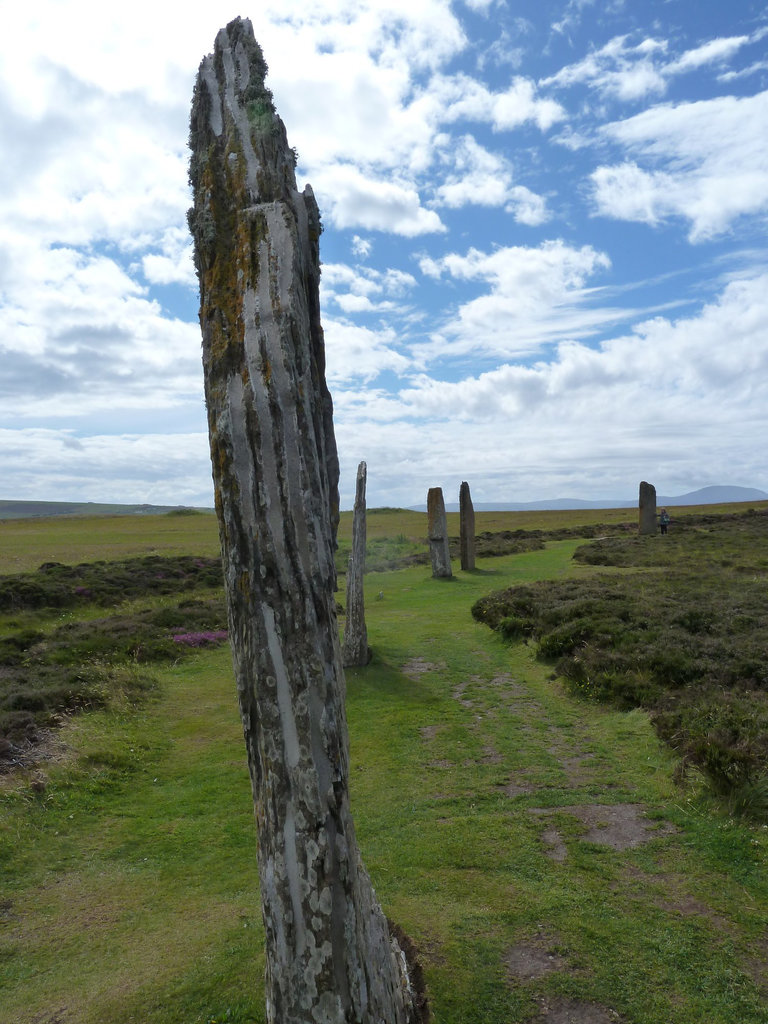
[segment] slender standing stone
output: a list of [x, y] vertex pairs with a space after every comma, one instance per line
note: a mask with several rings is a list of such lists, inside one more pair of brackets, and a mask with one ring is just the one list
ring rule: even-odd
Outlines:
[[428, 532], [433, 578], [448, 578], [452, 576], [447, 528], [446, 516], [442, 488], [429, 488], [427, 499], [428, 525]]
[[639, 487], [639, 535], [654, 535], [656, 532], [656, 491], [654, 486], [642, 480]]
[[292, 151], [265, 84], [266, 66], [249, 21], [238, 18], [217, 34], [214, 53], [201, 61], [192, 107], [190, 176], [195, 202], [189, 216], [199, 282], [204, 374], [216, 505], [219, 521], [233, 658], [259, 834], [258, 863], [267, 948], [267, 1020], [272, 1024], [404, 1024], [416, 1019], [402, 951], [390, 932], [358, 853], [348, 794], [348, 743], [340, 646], [335, 611], [334, 549], [338, 519], [338, 466], [318, 301], [320, 217], [310, 188], [297, 192]]
[[475, 515], [468, 482], [462, 482], [460, 486], [459, 502], [460, 508], [460, 549], [461, 569], [467, 571], [475, 570]]
[[370, 661], [371, 653], [368, 646], [364, 604], [364, 580], [366, 545], [366, 491], [367, 467], [364, 461], [358, 465], [356, 484], [356, 493], [353, 517], [352, 548], [348, 563], [346, 590], [346, 619], [342, 652], [344, 666], [365, 666]]

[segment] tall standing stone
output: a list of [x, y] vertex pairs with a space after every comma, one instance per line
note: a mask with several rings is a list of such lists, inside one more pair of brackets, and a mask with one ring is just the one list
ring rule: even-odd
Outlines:
[[639, 535], [654, 535], [657, 529], [656, 522], [656, 489], [652, 484], [642, 481], [639, 486]]
[[344, 667], [367, 665], [370, 660], [370, 650], [368, 646], [364, 604], [364, 580], [366, 545], [366, 491], [367, 467], [364, 461], [357, 466], [356, 491], [353, 516], [352, 547], [348, 562], [346, 589], [346, 619], [342, 652]]
[[200, 65], [192, 106], [190, 178], [195, 200], [189, 216], [200, 288], [200, 316], [210, 444], [234, 665], [259, 833], [258, 861], [267, 950], [267, 1020], [273, 1024], [322, 1021], [326, 1024], [401, 1024], [416, 1020], [402, 950], [392, 937], [359, 856], [349, 804], [348, 745], [341, 655], [335, 611], [334, 551], [338, 516], [338, 466], [318, 301], [320, 217], [310, 188], [297, 192], [293, 154], [265, 83], [266, 66], [249, 21], [237, 19], [217, 34], [214, 51]]
[[448, 578], [452, 575], [445, 508], [442, 489], [437, 487], [429, 489], [427, 499], [428, 527], [428, 536], [432, 568], [432, 574], [434, 578]]
[[461, 482], [459, 497], [460, 525], [460, 551], [461, 569], [467, 571], [475, 570], [475, 515], [468, 482]]

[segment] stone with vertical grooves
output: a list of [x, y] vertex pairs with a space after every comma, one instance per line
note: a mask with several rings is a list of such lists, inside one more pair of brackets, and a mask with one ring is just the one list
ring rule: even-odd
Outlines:
[[471, 571], [475, 569], [475, 515], [468, 482], [464, 481], [460, 486], [459, 500], [460, 522], [460, 559], [461, 569], [465, 571]]
[[352, 534], [352, 549], [349, 557], [346, 586], [346, 618], [342, 651], [343, 663], [345, 667], [368, 665], [371, 654], [368, 644], [364, 603], [364, 580], [366, 545], [366, 493], [367, 467], [364, 461], [359, 464], [357, 472]]
[[437, 487], [428, 489], [427, 503], [428, 523], [428, 537], [430, 552], [433, 578], [448, 578], [452, 576], [446, 516], [442, 488]]
[[656, 519], [656, 490], [653, 484], [642, 481], [639, 486], [639, 535], [653, 535], [657, 532]]
[[237, 18], [218, 33], [214, 50], [200, 65], [192, 104], [190, 177], [195, 201], [188, 218], [195, 242], [209, 435], [234, 664], [259, 833], [258, 860], [267, 949], [267, 1020], [273, 1024], [404, 1024], [416, 1019], [402, 949], [392, 937], [358, 853], [348, 795], [348, 743], [340, 646], [335, 611], [334, 553], [338, 518], [338, 466], [318, 301], [320, 217], [311, 189], [297, 192], [293, 153], [264, 81], [266, 66], [249, 21]]

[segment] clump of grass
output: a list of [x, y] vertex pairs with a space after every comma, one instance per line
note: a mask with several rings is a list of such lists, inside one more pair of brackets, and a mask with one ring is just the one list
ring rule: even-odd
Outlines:
[[491, 594], [474, 604], [473, 615], [509, 639], [534, 639], [539, 657], [551, 661], [574, 693], [624, 708], [643, 707], [651, 712], [659, 734], [687, 760], [703, 770], [713, 789], [747, 811], [768, 817], [760, 799], [768, 766], [768, 660], [765, 655], [768, 609], [765, 601], [766, 573], [758, 568], [768, 552], [768, 516], [754, 514], [722, 518], [665, 538], [604, 538], [576, 550], [575, 559], [584, 563], [645, 569], [649, 571], [538, 583]]

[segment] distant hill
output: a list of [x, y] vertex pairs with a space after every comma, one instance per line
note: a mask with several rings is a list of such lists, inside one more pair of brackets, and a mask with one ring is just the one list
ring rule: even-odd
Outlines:
[[190, 508], [183, 506], [160, 506], [148, 504], [116, 504], [85, 502], [61, 502], [10, 500], [0, 500], [0, 519], [14, 519], [59, 516], [131, 515], [140, 515], [172, 513], [180, 514], [213, 511], [209, 509]]
[[[523, 511], [546, 510], [567, 510], [613, 508], [635, 508], [638, 503], [638, 498], [630, 499], [608, 499], [586, 500], [574, 498], [546, 499], [530, 502], [473, 502], [475, 511]], [[657, 495], [657, 505], [662, 506], [680, 506], [764, 501], [768, 500], [768, 493], [758, 489], [734, 486], [708, 486], [692, 492], [675, 496]], [[453, 512], [458, 511], [458, 503], [446, 503], [446, 511]], [[426, 511], [426, 504], [411, 507], [416, 511]]]
[[710, 486], [675, 497], [657, 497], [657, 504], [695, 505], [706, 504], [721, 504], [739, 502], [762, 501], [768, 500], [768, 493], [758, 489], [732, 486]]

